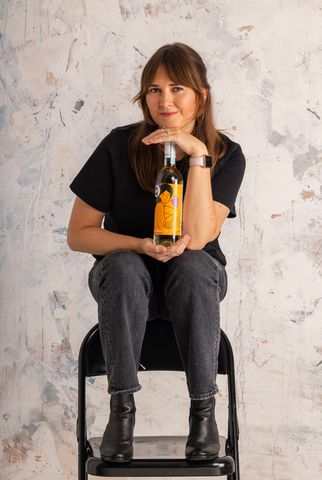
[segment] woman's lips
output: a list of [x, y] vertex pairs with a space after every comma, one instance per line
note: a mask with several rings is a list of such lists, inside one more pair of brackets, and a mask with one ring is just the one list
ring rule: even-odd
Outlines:
[[165, 117], [170, 117], [176, 114], [178, 112], [165, 112], [160, 114]]

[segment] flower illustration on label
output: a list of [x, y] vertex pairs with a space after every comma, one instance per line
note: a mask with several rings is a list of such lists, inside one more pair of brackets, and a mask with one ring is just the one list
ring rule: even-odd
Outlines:
[[171, 202], [175, 208], [178, 208], [179, 206], [179, 198], [177, 196], [173, 196], [175, 197], [171, 200]]

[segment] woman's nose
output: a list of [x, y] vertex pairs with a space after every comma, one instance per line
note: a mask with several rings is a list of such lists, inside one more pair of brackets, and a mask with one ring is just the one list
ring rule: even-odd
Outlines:
[[167, 91], [163, 91], [161, 94], [160, 99], [160, 104], [161, 106], [165, 106], [172, 103], [172, 97], [171, 92]]

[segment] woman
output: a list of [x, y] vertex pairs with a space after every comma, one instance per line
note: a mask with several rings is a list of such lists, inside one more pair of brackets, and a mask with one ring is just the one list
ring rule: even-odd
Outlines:
[[[100, 337], [107, 368], [108, 391], [111, 395], [111, 413], [101, 444], [101, 456], [104, 461], [127, 462], [133, 458], [133, 432], [135, 420], [134, 393], [140, 389], [137, 376], [141, 348], [147, 321], [159, 317], [172, 321], [185, 372], [191, 401], [186, 456], [188, 460], [212, 460], [219, 454], [219, 436], [214, 413], [215, 404], [217, 361], [220, 338], [219, 304], [226, 294], [227, 282], [225, 268], [226, 261], [217, 241], [223, 223], [227, 216], [235, 217], [235, 199], [244, 174], [245, 160], [240, 147], [214, 127], [210, 87], [207, 81], [205, 65], [196, 51], [181, 43], [162, 46], [150, 59], [143, 70], [140, 91], [134, 100], [138, 102], [143, 112], [143, 120], [137, 124], [114, 129], [100, 144], [71, 184], [72, 191], [77, 195], [68, 228], [68, 244], [72, 250], [94, 254], [96, 261], [89, 275], [89, 287], [98, 305]], [[183, 209], [183, 237], [171, 246], [154, 245], [152, 240], [155, 202], [154, 192], [156, 175], [163, 165], [163, 150], [165, 140], [175, 142], [177, 152], [177, 167], [183, 175], [185, 187]], [[209, 160], [210, 155], [213, 160], [213, 168], [204, 166]]]

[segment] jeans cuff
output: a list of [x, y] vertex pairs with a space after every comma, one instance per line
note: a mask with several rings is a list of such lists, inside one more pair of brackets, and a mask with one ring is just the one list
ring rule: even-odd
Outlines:
[[193, 400], [202, 400], [207, 399], [212, 397], [216, 394], [218, 393], [218, 388], [217, 388], [211, 392], [204, 394], [199, 395], [189, 394], [190, 399]]
[[130, 394], [135, 393], [143, 388], [142, 387], [141, 385], [137, 385], [139, 386], [129, 389], [120, 390], [112, 389], [108, 389], [108, 393], [111, 394]]

